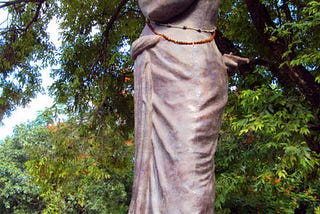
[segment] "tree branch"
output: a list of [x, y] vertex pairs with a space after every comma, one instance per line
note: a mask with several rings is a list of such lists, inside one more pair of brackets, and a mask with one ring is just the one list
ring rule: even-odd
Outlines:
[[39, 3], [35, 14], [33, 18], [27, 25], [24, 30], [27, 31], [32, 24], [37, 21], [40, 15], [40, 12], [42, 5], [45, 1], [46, 0], [42, 0], [37, 3]]
[[120, 13], [123, 8], [127, 3], [130, 0], [122, 0], [118, 6], [116, 10], [109, 20], [103, 33], [103, 37], [104, 43], [108, 40], [109, 34], [114, 24], [118, 18], [120, 14]]
[[[305, 96], [308, 101], [316, 108], [320, 108], [320, 85], [315, 82], [315, 78], [313, 76], [309, 71], [302, 66], [291, 66], [287, 63], [283, 65], [283, 54], [287, 51], [287, 47], [285, 39], [279, 38], [275, 41], [270, 40], [270, 34], [265, 31], [266, 27], [275, 27], [265, 6], [258, 0], [245, 0], [252, 20], [255, 27], [260, 37], [266, 48], [268, 48], [272, 54], [272, 59], [269, 60], [273, 62], [273, 66], [279, 68], [274, 70], [274, 74], [282, 85], [292, 86], [297, 85], [302, 92]], [[286, 60], [290, 61], [294, 56], [289, 56], [291, 57]], [[267, 54], [264, 58], [268, 58]]]
[[280, 8], [282, 9], [285, 15], [287, 20], [289, 21], [293, 21], [293, 19], [291, 15], [289, 7], [286, 1], [284, 0], [283, 1], [283, 3]]
[[[292, 87], [291, 86], [298, 87], [303, 94], [316, 111], [318, 111], [320, 104], [320, 85], [316, 82], [314, 77], [306, 68], [301, 65], [297, 66], [292, 66], [288, 63], [283, 63], [283, 55], [287, 50], [288, 47], [284, 38], [279, 38], [275, 41], [270, 39], [271, 34], [265, 31], [266, 27], [274, 27], [274, 25], [267, 10], [260, 0], [245, 0], [252, 20], [255, 27], [259, 35], [262, 42], [264, 43], [265, 47], [269, 49], [272, 54], [270, 61], [274, 60], [274, 62], [270, 64], [273, 75], [277, 77], [281, 85]], [[317, 139], [317, 133], [308, 136], [304, 136], [310, 149], [320, 154], [320, 145]], [[295, 56], [293, 54], [284, 60], [291, 61]], [[268, 53], [263, 57], [269, 58]], [[316, 119], [314, 122], [319, 123]]]
[[[114, 24], [117, 20], [123, 8], [128, 2], [130, 0], [122, 0], [119, 4], [115, 11], [109, 20], [104, 31], [102, 35], [102, 45], [99, 58], [102, 58], [102, 65], [105, 66], [106, 66], [106, 61], [105, 63], [106, 58], [105, 53], [106, 55], [107, 49], [107, 47], [109, 39], [109, 34]], [[98, 114], [107, 102], [107, 97], [105, 96], [103, 96], [102, 100], [99, 106], [97, 106], [95, 110], [95, 114]], [[104, 88], [104, 79], [103, 75], [101, 79], [102, 82], [101, 87], [103, 92]]]
[[0, 8], [0, 9], [3, 8], [14, 5], [19, 4], [32, 2], [36, 3], [40, 1], [38, 0], [16, 0], [14, 1], [0, 1], [0, 5], [1, 3]]
[[47, 0], [17, 0], [15, 1], [4, 2], [2, 0], [0, 3], [4, 4], [0, 6], [0, 9], [5, 7], [14, 6], [18, 4], [21, 4], [34, 3], [38, 4], [35, 14], [33, 17], [25, 27], [19, 27], [18, 30], [25, 31], [26, 31], [31, 27], [33, 23], [37, 22], [37, 21], [39, 18], [41, 10], [43, 3]]

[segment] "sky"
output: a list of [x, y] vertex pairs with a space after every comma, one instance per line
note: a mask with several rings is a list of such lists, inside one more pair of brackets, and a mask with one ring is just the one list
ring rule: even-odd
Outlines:
[[[43, 110], [47, 107], [50, 107], [53, 103], [53, 98], [49, 97], [46, 90], [46, 94], [38, 94], [36, 98], [32, 100], [30, 104], [25, 107], [26, 108], [19, 107], [13, 112], [10, 117], [6, 118], [2, 121], [4, 125], [0, 125], [0, 141], [5, 139], [6, 136], [10, 136], [13, 134], [13, 130], [14, 126], [36, 119], [37, 113], [42, 110]], [[60, 45], [59, 36], [58, 25], [56, 20], [52, 20], [48, 26], [48, 30], [50, 37], [51, 41], [58, 47]], [[46, 68], [41, 72], [43, 81], [43, 88], [47, 89], [52, 82], [52, 80], [49, 75], [50, 73], [50, 68]], [[1, 21], [3, 18], [3, 11], [2, 10], [0, 16]]]
[[[7, 136], [11, 136], [13, 134], [13, 130], [14, 126], [29, 121], [36, 119], [37, 113], [38, 111], [43, 110], [47, 107], [50, 107], [53, 103], [53, 99], [46, 94], [38, 94], [36, 98], [32, 100], [30, 104], [25, 107], [26, 108], [19, 107], [13, 112], [12, 113], [10, 117], [6, 118], [2, 121], [4, 123], [3, 124], [0, 128], [0, 140], [5, 140], [3, 139]], [[51, 80], [49, 76], [49, 69], [47, 69], [42, 72], [44, 85], [50, 84]]]

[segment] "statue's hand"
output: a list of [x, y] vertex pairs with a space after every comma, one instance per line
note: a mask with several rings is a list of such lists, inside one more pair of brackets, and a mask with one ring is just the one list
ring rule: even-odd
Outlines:
[[236, 68], [240, 65], [249, 63], [251, 61], [247, 58], [245, 58], [230, 54], [223, 54], [222, 59], [223, 62], [227, 68], [229, 72], [234, 72]]

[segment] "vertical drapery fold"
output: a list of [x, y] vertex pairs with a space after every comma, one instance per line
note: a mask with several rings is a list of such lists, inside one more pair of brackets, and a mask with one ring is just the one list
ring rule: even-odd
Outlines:
[[136, 58], [135, 63], [135, 170], [132, 199], [129, 214], [198, 214], [214, 213], [214, 156], [223, 110], [227, 101], [227, 75], [225, 67], [222, 62], [220, 54], [214, 42], [198, 45], [178, 45], [155, 36], [142, 36], [133, 45], [133, 54]]

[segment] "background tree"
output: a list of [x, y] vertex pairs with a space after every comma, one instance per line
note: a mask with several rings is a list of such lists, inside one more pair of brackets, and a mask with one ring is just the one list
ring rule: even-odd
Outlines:
[[133, 144], [132, 139], [123, 139], [119, 129], [109, 126], [105, 131], [109, 137], [105, 141], [106, 146], [100, 142], [99, 136], [95, 136], [75, 122], [71, 120], [55, 123], [54, 111], [48, 110], [39, 115], [36, 120], [16, 127], [13, 136], [6, 138], [0, 146], [0, 167], [1, 171], [0, 178], [1, 193], [0, 197], [1, 213], [126, 213], [128, 208], [132, 179], [132, 170]]
[[[50, 127], [45, 124], [41, 124], [48, 136], [46, 144], [34, 144], [27, 163], [27, 173], [38, 187], [43, 210], [47, 212], [94, 212], [98, 210], [126, 212], [131, 192], [132, 152], [131, 142], [133, 130], [133, 63], [129, 54], [129, 46], [140, 34], [144, 21], [135, 0], [100, 1], [96, 0], [68, 0], [16, 1], [1, 2], [1, 8], [6, 8], [9, 13], [7, 21], [0, 32], [1, 116], [8, 115], [18, 105], [24, 105], [41, 90], [39, 68], [57, 63], [58, 67], [50, 73], [54, 79], [50, 92], [56, 103], [65, 106], [63, 112], [69, 119], [60, 124], [54, 119], [56, 109], [52, 109]], [[319, 106], [320, 102], [320, 35], [320, 3], [312, 0], [284, 0], [280, 1], [266, 0], [222, 0], [216, 41], [222, 53], [232, 53], [252, 59], [249, 64], [240, 66], [237, 71], [230, 71], [229, 99], [216, 158], [217, 190], [217, 213], [307, 213], [320, 212], [319, 204], [320, 124]], [[59, 21], [62, 45], [55, 48], [49, 41], [46, 27], [54, 15]], [[35, 132], [31, 126], [30, 132]]]
[[[319, 66], [320, 62], [319, 41], [319, 2], [313, 1], [282, 1], [278, 2], [253, 0], [255, 1], [225, 1], [221, 8], [226, 12], [221, 12], [220, 26], [223, 33], [228, 39], [221, 39], [221, 48], [222, 52], [232, 52], [244, 54], [252, 60], [250, 64], [239, 69], [236, 78], [244, 79], [247, 75], [252, 75], [254, 81], [247, 81], [246, 87], [251, 89], [260, 85], [259, 80], [264, 79], [267, 72], [269, 72], [273, 79], [281, 88], [289, 93], [294, 93], [303, 94], [304, 100], [300, 100], [314, 110], [314, 119], [309, 125], [310, 130], [315, 131], [306, 138], [309, 148], [320, 154], [319, 141], [319, 109], [320, 103]], [[254, 73], [254, 72], [262, 68], [266, 72]]]
[[257, 1], [222, 1], [219, 26], [223, 36], [218, 38], [218, 43], [222, 52], [232, 52], [250, 57], [251, 61], [249, 65], [240, 66], [239, 70], [230, 79], [229, 103], [225, 115], [225, 121], [216, 158], [217, 184], [217, 206], [222, 213], [244, 213], [253, 212], [272, 213], [276, 212], [285, 213], [308, 213], [319, 212], [319, 184], [318, 168], [319, 164], [319, 71], [319, 35], [313, 34], [319, 31], [319, 3], [314, 1]]
[[42, 91], [40, 69], [44, 68], [54, 63], [54, 53], [55, 49], [49, 40], [48, 32], [46, 32], [48, 23], [52, 18], [55, 13], [56, 3], [53, 1], [28, 1], [4, 1], [0, 2], [0, 9], [4, 9], [1, 16], [7, 15], [6, 19], [0, 24], [0, 78], [0, 121], [4, 116], [8, 116], [17, 106], [24, 106], [29, 103], [31, 99], [35, 97], [38, 92]]
[[133, 151], [132, 144], [132, 140], [128, 140], [123, 138], [120, 131], [117, 127], [111, 126], [112, 122], [108, 123], [109, 127], [104, 130], [107, 137], [102, 145], [100, 136], [96, 136], [84, 127], [79, 126], [78, 122], [69, 120], [64, 123], [60, 122], [56, 125], [53, 123], [46, 124], [45, 128], [48, 135], [46, 144], [35, 146], [29, 149], [30, 159], [26, 162], [27, 172], [32, 178], [32, 183], [39, 187], [40, 196], [45, 206], [41, 213], [125, 213], [128, 208], [128, 202], [130, 199], [129, 189], [131, 189], [132, 171], [132, 155]]
[[30, 158], [27, 152], [27, 150], [36, 146], [46, 144], [46, 140], [48, 135], [45, 131], [43, 127], [39, 126], [38, 121], [35, 121], [28, 124], [22, 124], [14, 128], [14, 135], [5, 139], [0, 145], [0, 189], [1, 187], [0, 196], [0, 213], [40, 213], [44, 206], [39, 196], [40, 192], [39, 188], [32, 183], [31, 176], [27, 173], [25, 164]]

